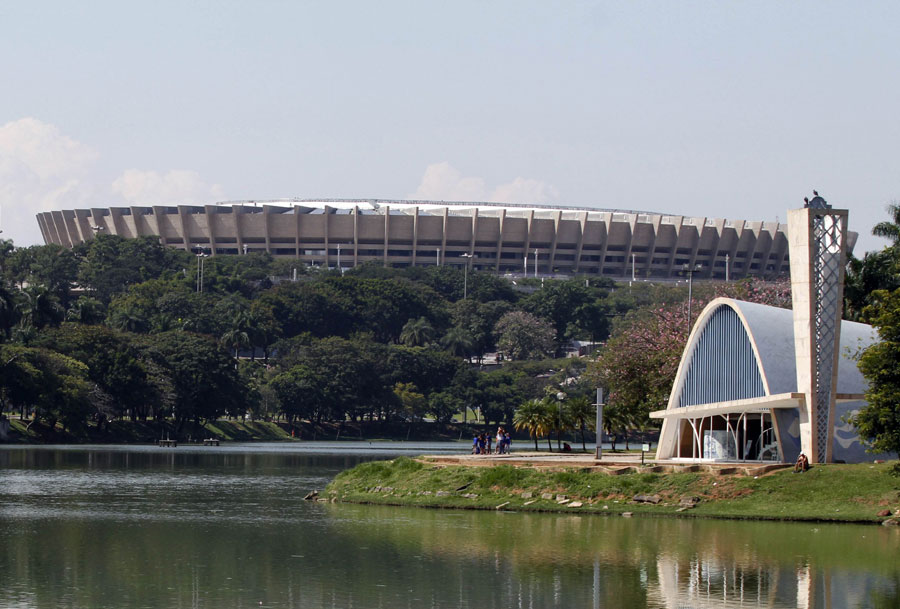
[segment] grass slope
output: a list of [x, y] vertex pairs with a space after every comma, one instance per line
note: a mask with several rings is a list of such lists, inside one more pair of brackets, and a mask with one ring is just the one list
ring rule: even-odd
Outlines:
[[[702, 473], [636, 473], [617, 476], [580, 470], [550, 471], [504, 465], [492, 467], [437, 466], [407, 458], [365, 463], [339, 474], [326, 490], [326, 497], [345, 502], [452, 508], [493, 509], [502, 505], [507, 510], [606, 513], [623, 513], [764, 519], [876, 522], [883, 519], [875, 515], [883, 509], [896, 510], [900, 505], [900, 479], [889, 475], [890, 464], [818, 465], [802, 475], [783, 470], [759, 477]], [[631, 500], [638, 494], [660, 496], [660, 504], [635, 503]], [[679, 513], [680, 500], [687, 497], [699, 498], [697, 507]], [[556, 495], [564, 495], [570, 502], [559, 504]], [[569, 503], [582, 502], [581, 507], [569, 507]], [[548, 492], [553, 498], [543, 498]]]

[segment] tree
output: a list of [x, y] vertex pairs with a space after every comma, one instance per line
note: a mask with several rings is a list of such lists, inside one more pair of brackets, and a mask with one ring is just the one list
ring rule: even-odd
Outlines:
[[[862, 352], [859, 362], [859, 369], [870, 384], [866, 393], [867, 404], [852, 419], [862, 438], [867, 438], [873, 451], [900, 453], [900, 289], [893, 292], [876, 294], [877, 305], [873, 305], [865, 312], [876, 328], [882, 341], [872, 345]], [[895, 466], [895, 471], [900, 475], [900, 466]]]
[[580, 338], [595, 340], [604, 340], [608, 332], [607, 312], [598, 299], [606, 293], [586, 285], [580, 280], [552, 281], [523, 300], [522, 309], [544, 319], [550, 320], [554, 328], [556, 340], [560, 343], [568, 339]]
[[190, 420], [197, 428], [202, 421], [211, 421], [226, 413], [236, 416], [243, 415], [246, 408], [246, 388], [240, 381], [231, 356], [210, 337], [183, 331], [171, 331], [144, 338], [146, 351], [149, 357], [164, 370], [170, 380], [173, 394], [173, 415], [179, 430]]
[[586, 443], [585, 438], [586, 430], [596, 426], [596, 406], [591, 403], [590, 399], [584, 396], [576, 396], [567, 400], [565, 404], [570, 419], [579, 430], [581, 435], [583, 451], [586, 451]]
[[495, 330], [499, 336], [498, 343], [498, 349], [511, 359], [539, 359], [547, 356], [552, 353], [554, 344], [554, 331], [549, 323], [523, 311], [513, 311], [504, 315], [497, 323]]
[[469, 332], [463, 328], [456, 326], [449, 330], [440, 341], [442, 348], [453, 355], [460, 357], [470, 357], [473, 347], [473, 341]]
[[891, 220], [881, 222], [875, 225], [872, 230], [873, 235], [886, 238], [891, 240], [893, 245], [900, 245], [900, 204], [893, 202], [886, 207]]
[[[555, 405], [550, 404], [547, 399], [532, 399], [521, 404], [514, 414], [513, 423], [517, 430], [526, 429], [535, 442], [535, 450], [538, 451], [538, 437], [548, 434], [552, 428], [553, 420], [556, 415], [554, 411]], [[552, 449], [548, 435], [548, 447], [552, 452]]]
[[418, 317], [420, 318], [408, 320], [403, 327], [399, 337], [402, 344], [412, 347], [417, 347], [426, 346], [430, 343], [434, 336], [434, 329], [428, 320], [424, 317]]
[[22, 323], [40, 329], [46, 326], [56, 326], [64, 319], [65, 311], [56, 296], [45, 287], [41, 285], [30, 285], [22, 290], [22, 298], [19, 304]]

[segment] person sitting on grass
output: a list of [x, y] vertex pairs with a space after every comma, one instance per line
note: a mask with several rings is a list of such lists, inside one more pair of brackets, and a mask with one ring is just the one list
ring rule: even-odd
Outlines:
[[794, 468], [793, 473], [803, 473], [805, 472], [810, 468], [808, 459], [804, 453], [800, 453]]

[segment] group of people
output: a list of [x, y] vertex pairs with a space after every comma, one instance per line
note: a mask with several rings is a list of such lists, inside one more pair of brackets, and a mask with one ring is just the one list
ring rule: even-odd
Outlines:
[[511, 446], [511, 436], [503, 427], [499, 427], [495, 437], [488, 433], [482, 433], [474, 437], [472, 451], [473, 454], [509, 454]]

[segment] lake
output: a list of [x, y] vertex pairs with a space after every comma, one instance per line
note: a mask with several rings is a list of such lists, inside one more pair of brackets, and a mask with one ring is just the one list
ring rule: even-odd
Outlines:
[[482, 512], [328, 504], [302, 501], [309, 490], [322, 489], [335, 474], [362, 461], [425, 453], [468, 451], [467, 443], [338, 443], [230, 444], [219, 447], [63, 446], [39, 447], [0, 446], [0, 608], [233, 608], [256, 607], [313, 608], [645, 608], [765, 607], [774, 608], [900, 607], [900, 531], [881, 526], [813, 523], [785, 523]]

